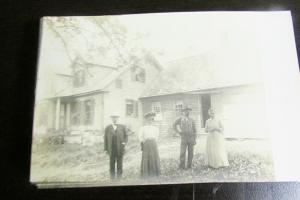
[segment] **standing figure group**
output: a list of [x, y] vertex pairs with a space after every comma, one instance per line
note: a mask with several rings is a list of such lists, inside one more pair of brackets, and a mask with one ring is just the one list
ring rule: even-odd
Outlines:
[[[145, 125], [140, 128], [138, 136], [141, 146], [142, 153], [141, 166], [141, 177], [144, 178], [158, 177], [161, 173], [160, 166], [160, 160], [157, 142], [159, 135], [159, 131], [158, 127], [154, 125], [155, 112], [149, 112], [144, 115], [145, 121]], [[127, 130], [125, 126], [117, 123], [119, 115], [111, 115], [112, 123], [105, 128], [104, 143], [104, 148], [110, 159], [110, 173], [111, 179], [120, 178], [122, 177], [123, 157], [125, 149], [128, 139]], [[220, 120], [215, 117], [215, 113], [213, 109], [209, 109], [208, 113], [210, 117], [205, 124], [205, 130], [208, 134], [206, 144], [205, 162], [209, 167], [216, 168], [229, 166], [227, 155], [225, 148], [225, 140], [223, 134], [223, 126]], [[189, 115], [192, 109], [186, 106], [182, 110], [182, 116], [176, 120], [173, 126], [174, 130], [181, 136], [179, 169], [188, 169], [192, 168], [193, 157], [194, 153], [194, 147], [196, 144], [196, 127], [195, 122]]]

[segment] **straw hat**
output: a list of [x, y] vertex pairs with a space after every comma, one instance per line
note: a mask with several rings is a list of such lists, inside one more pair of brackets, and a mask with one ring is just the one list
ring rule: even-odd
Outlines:
[[186, 106], [183, 106], [182, 111], [191, 111], [192, 110], [188, 105], [184, 105]]
[[144, 118], [153, 117], [155, 117], [156, 113], [151, 111], [152, 112], [148, 112], [144, 114]]

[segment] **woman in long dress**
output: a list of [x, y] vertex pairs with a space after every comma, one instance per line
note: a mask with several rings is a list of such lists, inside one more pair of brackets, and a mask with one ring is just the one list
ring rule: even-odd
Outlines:
[[159, 129], [155, 126], [153, 124], [155, 113], [151, 112], [146, 114], [145, 115], [145, 126], [141, 127], [139, 131], [139, 139], [141, 143], [142, 149], [141, 173], [141, 177], [144, 178], [156, 177], [160, 175], [160, 160], [157, 145], [157, 141], [159, 134]]
[[225, 147], [225, 140], [223, 134], [223, 126], [220, 120], [216, 119], [215, 117], [215, 113], [213, 109], [209, 109], [208, 113], [210, 117], [206, 122], [205, 126], [205, 130], [208, 134], [206, 148], [206, 163], [209, 167], [216, 168], [229, 166], [229, 164]]

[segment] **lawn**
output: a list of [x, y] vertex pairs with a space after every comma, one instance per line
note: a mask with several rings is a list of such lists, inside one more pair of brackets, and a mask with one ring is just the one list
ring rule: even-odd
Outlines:
[[[51, 145], [41, 144], [33, 145], [32, 153], [31, 174], [31, 181], [39, 183], [50, 183], [54, 182], [59, 184], [69, 182], [75, 183], [88, 182], [93, 182], [98, 185], [123, 184], [148, 184], [139, 178], [141, 155], [140, 147], [138, 142], [135, 138], [131, 138], [126, 149], [126, 153], [124, 158], [123, 177], [122, 181], [110, 183], [108, 170], [109, 164], [108, 157], [103, 150], [103, 144], [88, 146], [84, 146], [76, 144]], [[204, 182], [227, 181], [233, 182], [238, 181], [270, 181], [274, 179], [271, 151], [270, 150], [270, 144], [264, 140], [227, 140], [226, 145], [229, 159], [230, 167], [219, 169], [211, 169], [204, 165], [205, 135], [197, 139], [195, 150], [193, 169], [181, 171], [178, 169], [180, 142], [180, 138], [169, 138], [161, 139], [158, 144], [161, 161], [161, 175], [159, 179], [150, 181], [154, 183], [197, 182]]]

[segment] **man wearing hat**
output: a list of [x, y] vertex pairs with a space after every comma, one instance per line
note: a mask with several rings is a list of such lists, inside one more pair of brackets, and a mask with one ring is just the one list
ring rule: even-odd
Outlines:
[[[112, 114], [111, 116], [112, 124], [108, 125], [105, 129], [104, 142], [104, 149], [107, 153], [109, 155], [110, 161], [110, 175], [111, 179], [115, 179], [116, 177], [116, 171], [117, 171], [117, 178], [121, 178], [122, 177], [123, 165], [123, 156], [126, 143], [127, 145], [128, 138], [127, 134], [127, 130], [125, 126], [117, 123], [119, 118], [119, 114]], [[115, 171], [116, 166], [117, 164], [117, 170], [116, 169]]]
[[185, 169], [186, 167], [185, 163], [186, 159], [186, 150], [188, 150], [188, 153], [187, 168], [191, 168], [192, 166], [192, 162], [193, 156], [194, 146], [196, 143], [196, 131], [195, 124], [194, 120], [189, 117], [189, 114], [192, 109], [187, 106], [184, 106], [182, 110], [182, 116], [175, 121], [174, 126], [173, 126], [175, 131], [180, 134], [181, 138], [180, 160], [180, 162], [179, 169]]

